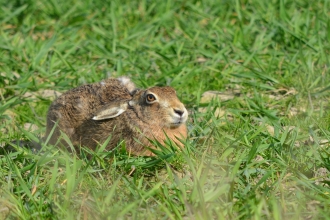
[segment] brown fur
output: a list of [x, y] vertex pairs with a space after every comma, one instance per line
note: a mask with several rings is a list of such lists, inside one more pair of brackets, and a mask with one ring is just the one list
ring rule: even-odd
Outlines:
[[[184, 106], [177, 97], [174, 89], [170, 87], [153, 87], [146, 90], [134, 90], [131, 80], [126, 84], [119, 80], [111, 78], [101, 83], [80, 86], [67, 92], [61, 96], [51, 104], [47, 117], [46, 139], [51, 132], [57, 121], [58, 125], [55, 129], [49, 143], [54, 145], [59, 141], [60, 145], [69, 146], [64, 139], [60, 139], [61, 131], [67, 135], [72, 143], [76, 148], [81, 145], [89, 147], [91, 149], [95, 149], [98, 144], [102, 144], [111, 135], [111, 139], [106, 148], [108, 150], [114, 149], [121, 140], [126, 142], [126, 147], [132, 154], [141, 155], [152, 155], [152, 152], [146, 150], [145, 146], [153, 147], [148, 139], [155, 139], [164, 144], [166, 137], [164, 133], [179, 145], [183, 144], [176, 138], [183, 139], [187, 138], [187, 129], [185, 123], [188, 114]], [[116, 117], [102, 120], [92, 120], [93, 116], [101, 109], [116, 103], [117, 102], [124, 102], [128, 107], [126, 111]], [[184, 112], [185, 117], [178, 125], [169, 123], [179, 116], [174, 113], [175, 109]], [[146, 102], [146, 95], [150, 93], [157, 97], [157, 101], [151, 104]]]

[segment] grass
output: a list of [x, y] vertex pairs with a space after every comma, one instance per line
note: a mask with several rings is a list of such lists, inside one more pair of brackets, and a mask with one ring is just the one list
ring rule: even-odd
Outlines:
[[[191, 219], [327, 219], [330, 212], [330, 151], [329, 76], [330, 25], [329, 14], [330, 4], [329, 0], [311, 1], [302, 0], [256, 1], [252, 0], [220, 1], [211, 0], [193, 1], [126, 1], [112, 0], [76, 1], [15, 0], [1, 1], [0, 14], [0, 144], [15, 147], [16, 152], [3, 152], [0, 156], [0, 218], [17, 219]], [[39, 153], [20, 147], [12, 140], [33, 140], [44, 133], [47, 109], [54, 97], [54, 91], [63, 92], [85, 83], [97, 82], [106, 77], [128, 75], [141, 87], [172, 85], [190, 111], [189, 138], [183, 151], [178, 151], [169, 145], [154, 158], [135, 158], [125, 153], [125, 146], [120, 143], [116, 152], [104, 152], [101, 147], [96, 153], [82, 147], [82, 154], [73, 154], [45, 145]], [[217, 99], [204, 103], [201, 95], [209, 89], [237, 95], [225, 102]]]

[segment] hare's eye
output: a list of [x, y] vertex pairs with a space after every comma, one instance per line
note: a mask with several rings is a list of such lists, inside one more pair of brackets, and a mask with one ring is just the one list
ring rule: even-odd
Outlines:
[[146, 101], [149, 103], [155, 101], [156, 99], [154, 95], [150, 94], [149, 93], [146, 97]]

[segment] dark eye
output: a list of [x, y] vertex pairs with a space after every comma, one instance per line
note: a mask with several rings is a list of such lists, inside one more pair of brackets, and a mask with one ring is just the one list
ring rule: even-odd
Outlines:
[[149, 103], [155, 101], [156, 99], [157, 98], [153, 95], [152, 94], [148, 94], [146, 97], [146, 101]]

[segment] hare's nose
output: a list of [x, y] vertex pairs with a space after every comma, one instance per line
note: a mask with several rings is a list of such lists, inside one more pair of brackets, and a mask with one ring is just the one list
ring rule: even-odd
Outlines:
[[174, 109], [174, 112], [180, 116], [181, 117], [184, 113], [185, 112], [179, 109]]

